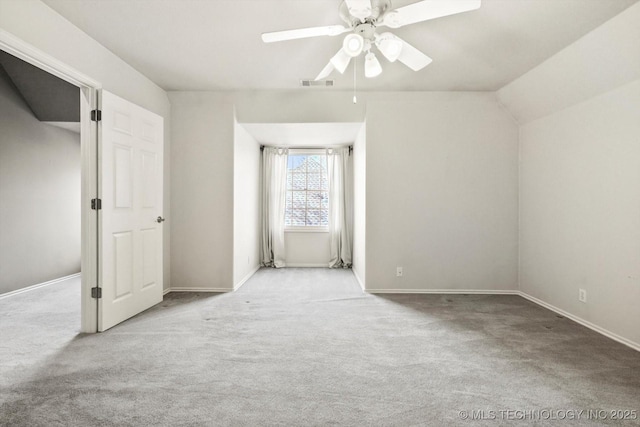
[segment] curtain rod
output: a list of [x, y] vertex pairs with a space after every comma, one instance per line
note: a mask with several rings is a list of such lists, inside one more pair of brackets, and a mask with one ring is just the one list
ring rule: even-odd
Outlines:
[[[307, 146], [303, 147], [283, 147], [267, 146], [269, 147], [280, 148], [284, 148], [298, 150], [296, 149], [307, 150], [322, 150], [334, 148], [341, 148], [339, 147], [311, 147]], [[353, 144], [352, 144], [348, 146], [350, 152], [354, 151], [353, 150]], [[260, 149], [262, 152], [265, 147], [265, 145], [260, 145]]]

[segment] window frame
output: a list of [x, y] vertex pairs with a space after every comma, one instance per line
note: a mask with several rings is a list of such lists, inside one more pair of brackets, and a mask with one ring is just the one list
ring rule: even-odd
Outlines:
[[[285, 227], [284, 229], [285, 233], [291, 232], [292, 233], [329, 233], [329, 224], [326, 226], [286, 226], [286, 207], [285, 205]], [[326, 149], [317, 149], [319, 148], [307, 149], [302, 148], [294, 149], [289, 148], [288, 156], [297, 155], [324, 155], [327, 159], [327, 169], [328, 167], [328, 158]], [[328, 176], [328, 169], [327, 172], [327, 187], [326, 191], [328, 196], [329, 191]], [[286, 186], [285, 190], [286, 192], [290, 191]], [[327, 213], [330, 213], [329, 207], [327, 207]], [[315, 191], [306, 189], [305, 191]]]

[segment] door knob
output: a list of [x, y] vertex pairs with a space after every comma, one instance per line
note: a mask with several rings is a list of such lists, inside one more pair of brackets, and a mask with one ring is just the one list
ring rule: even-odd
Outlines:
[[159, 223], [161, 223], [165, 221], [165, 219], [160, 216], [158, 216], [156, 220]]

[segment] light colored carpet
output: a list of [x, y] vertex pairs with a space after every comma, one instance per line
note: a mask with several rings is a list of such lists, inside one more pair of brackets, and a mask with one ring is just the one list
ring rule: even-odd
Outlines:
[[[639, 425], [638, 419], [621, 422], [599, 418], [548, 420], [550, 416], [567, 418], [561, 411], [598, 410], [640, 410], [640, 357], [639, 353], [516, 296], [440, 295], [370, 295], [362, 293], [350, 270], [305, 269], [261, 270], [237, 292], [228, 294], [171, 293], [164, 302], [103, 334], [79, 335], [79, 281], [52, 286], [0, 300], [0, 426], [54, 426], [347, 425], [401, 426], [418, 425], [502, 425], [521, 416], [538, 425]], [[484, 411], [485, 420], [462, 420], [459, 411]]]

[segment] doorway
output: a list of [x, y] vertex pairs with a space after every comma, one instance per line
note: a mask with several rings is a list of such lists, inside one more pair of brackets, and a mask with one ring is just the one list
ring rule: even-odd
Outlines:
[[80, 190], [81, 198], [80, 206], [81, 236], [81, 324], [80, 328], [81, 332], [92, 333], [97, 331], [97, 301], [91, 297], [91, 287], [96, 283], [98, 254], [97, 249], [97, 213], [91, 210], [91, 198], [97, 194], [97, 123], [91, 121], [91, 111], [98, 106], [98, 90], [101, 86], [98, 82], [68, 67], [59, 61], [6, 32], [0, 32], [0, 50], [51, 74], [79, 88], [80, 118], [80, 172], [81, 186]]
[[164, 123], [162, 117], [101, 88], [99, 83], [8, 33], [0, 31], [0, 49], [79, 88], [80, 108], [81, 192], [81, 332], [103, 331], [162, 301], [163, 295], [163, 177]]
[[[3, 267], [0, 276], [0, 294], [7, 296], [50, 284], [66, 281], [79, 277], [81, 252], [80, 243], [81, 230], [80, 189], [80, 97], [78, 88], [5, 52], [0, 50], [0, 183], [0, 259]], [[79, 280], [75, 281], [79, 292]]]

